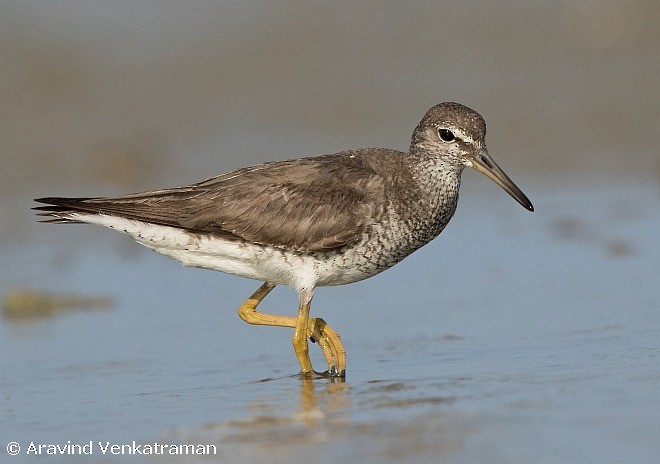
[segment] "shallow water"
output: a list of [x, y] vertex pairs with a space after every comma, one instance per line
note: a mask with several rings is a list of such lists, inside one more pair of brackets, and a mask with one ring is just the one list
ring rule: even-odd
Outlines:
[[[3, 438], [28, 446], [32, 441], [39, 444], [94, 443], [94, 461], [100, 459], [99, 442], [213, 445], [222, 462], [334, 462], [359, 458], [365, 462], [652, 462], [659, 452], [657, 436], [660, 414], [658, 343], [660, 328], [659, 249], [656, 242], [660, 221], [657, 185], [544, 187], [541, 179], [533, 196], [537, 211], [531, 216], [490, 185], [470, 179], [457, 214], [441, 237], [391, 270], [358, 285], [318, 289], [312, 309], [341, 333], [348, 352], [347, 382], [299, 380], [287, 329], [250, 327], [237, 318], [236, 307], [259, 283], [213, 272], [184, 268], [116, 234], [89, 226], [43, 226], [43, 235], [54, 234], [56, 242], [3, 247], [2, 293], [31, 281], [41, 290], [113, 297], [113, 307], [89, 311], [84, 308], [37, 319], [4, 319], [0, 325], [3, 378]], [[262, 304], [274, 312], [296, 313], [294, 292], [279, 288]], [[319, 350], [312, 344], [313, 360], [319, 369], [324, 365]], [[127, 462], [151, 460], [143, 455], [122, 456]]]

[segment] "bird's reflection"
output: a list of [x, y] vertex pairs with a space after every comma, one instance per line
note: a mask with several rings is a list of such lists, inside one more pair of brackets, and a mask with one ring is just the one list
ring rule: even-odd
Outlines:
[[[294, 454], [328, 442], [329, 437], [342, 436], [350, 436], [350, 420], [348, 412], [350, 405], [350, 386], [347, 382], [324, 378], [304, 378], [297, 375], [273, 378], [266, 378], [244, 385], [248, 391], [257, 385], [258, 394], [252, 395], [250, 400], [244, 404], [242, 417], [204, 424], [192, 434], [186, 433], [186, 440], [190, 441], [192, 435], [197, 442], [214, 443], [220, 449], [227, 451], [237, 443], [253, 445], [248, 449], [254, 456], [267, 455], [270, 462], [274, 462], [273, 456]], [[240, 452], [247, 452], [243, 446]]]
[[344, 380], [336, 379], [318, 379], [300, 378], [300, 405], [297, 417], [307, 425], [311, 426], [316, 424], [320, 421], [335, 417], [343, 411], [347, 410], [350, 403], [350, 399], [348, 393], [350, 386]]

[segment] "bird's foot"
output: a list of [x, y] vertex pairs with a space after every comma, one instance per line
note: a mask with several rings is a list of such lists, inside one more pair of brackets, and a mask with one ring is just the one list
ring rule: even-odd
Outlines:
[[346, 375], [346, 369], [339, 369], [335, 366], [333, 365], [334, 366], [330, 366], [329, 370], [327, 371], [328, 377], [333, 378], [340, 378], [345, 379]]
[[339, 370], [335, 366], [331, 366], [328, 371], [320, 372], [315, 371], [309, 372], [300, 372], [299, 377], [304, 380], [328, 379], [332, 382], [345, 382], [345, 369]]
[[314, 371], [310, 372], [301, 372], [303, 371], [299, 372], [298, 377], [303, 380], [307, 380], [328, 379], [334, 379], [336, 378], [329, 375], [329, 371], [321, 372]]
[[311, 341], [319, 344], [322, 350], [328, 366], [328, 371], [325, 373], [327, 377], [336, 378], [344, 378], [346, 367], [346, 356], [340, 336], [321, 318], [310, 318], [308, 325], [308, 336]]

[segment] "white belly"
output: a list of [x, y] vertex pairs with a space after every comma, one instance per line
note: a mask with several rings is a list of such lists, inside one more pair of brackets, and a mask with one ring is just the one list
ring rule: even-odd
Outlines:
[[217, 236], [197, 234], [177, 228], [152, 224], [134, 220], [105, 215], [90, 215], [74, 213], [69, 216], [75, 220], [107, 227], [128, 234], [141, 244], [159, 253], [182, 262], [184, 266], [189, 266], [215, 270], [244, 277], [291, 287], [299, 291], [305, 288], [313, 288], [320, 285], [337, 285], [354, 282], [368, 277], [374, 274], [356, 270], [346, 264], [346, 257], [335, 253], [311, 255], [272, 247], [234, 240], [227, 240]]

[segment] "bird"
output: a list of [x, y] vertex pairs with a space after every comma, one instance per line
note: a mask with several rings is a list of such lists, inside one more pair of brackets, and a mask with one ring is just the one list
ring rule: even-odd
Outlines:
[[[388, 269], [431, 241], [441, 233], [456, 211], [462, 171], [467, 167], [477, 170], [495, 182], [527, 210], [534, 211], [532, 203], [490, 156], [485, 143], [486, 123], [479, 113], [458, 103], [444, 102], [429, 109], [414, 130], [408, 152], [385, 148], [352, 149], [333, 154], [267, 162], [227, 172], [191, 185], [112, 197], [47, 197], [34, 200], [47, 205], [34, 207], [45, 223], [88, 223], [107, 227], [127, 234], [146, 247], [190, 266], [219, 271], [264, 282], [239, 308], [239, 317], [250, 324], [293, 328], [292, 344], [300, 367], [300, 375], [306, 378], [320, 376], [344, 380], [346, 373], [346, 353], [339, 334], [320, 317], [310, 317], [311, 302], [317, 287], [342, 285], [361, 281]], [[257, 307], [276, 285], [287, 286], [298, 293], [299, 303], [297, 316], [277, 315], [259, 311]], [[328, 365], [327, 371], [315, 372], [310, 361], [308, 339], [318, 344]]]

